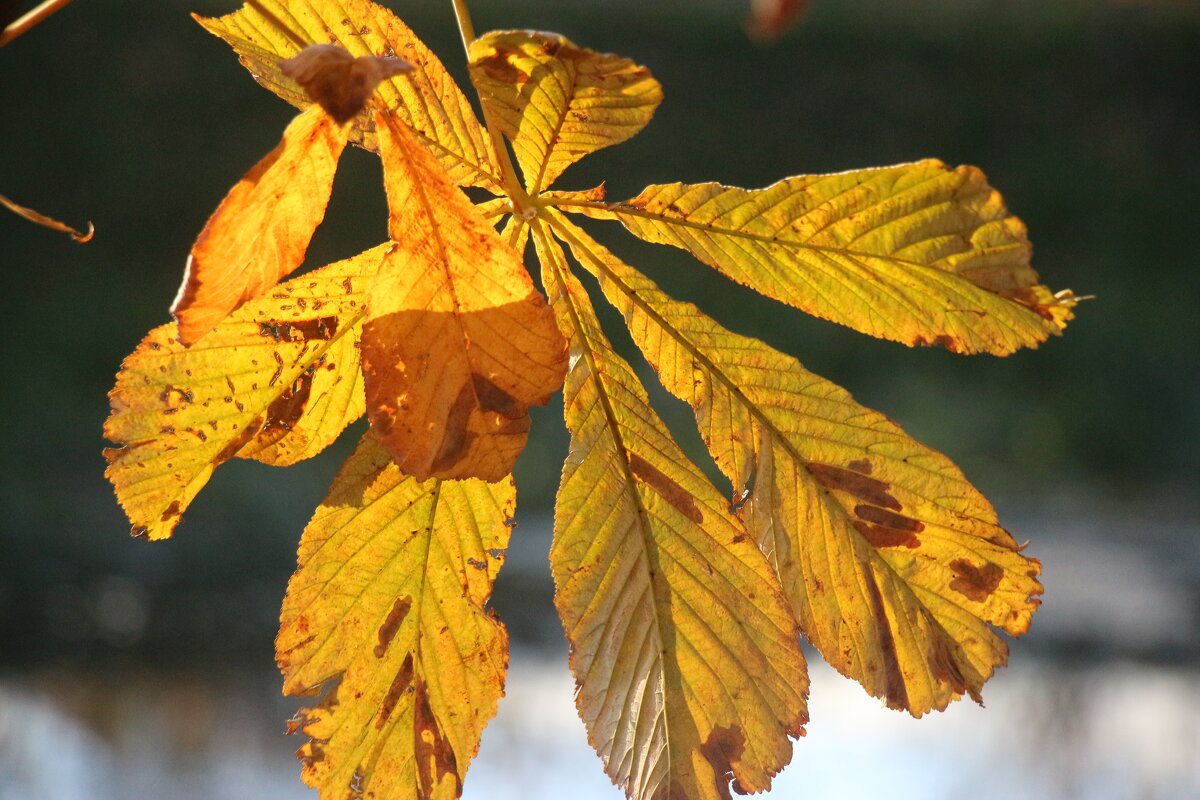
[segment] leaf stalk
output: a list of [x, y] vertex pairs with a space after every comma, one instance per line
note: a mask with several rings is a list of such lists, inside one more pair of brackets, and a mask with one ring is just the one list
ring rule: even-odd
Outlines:
[[73, 0], [47, 0], [15, 20], [0, 32], [0, 47], [6, 45], [55, 13], [70, 4]]

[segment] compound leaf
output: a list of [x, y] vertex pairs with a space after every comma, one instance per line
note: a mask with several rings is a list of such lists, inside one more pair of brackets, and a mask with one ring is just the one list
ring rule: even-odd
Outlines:
[[1005, 355], [1060, 333], [1073, 315], [1074, 295], [1068, 290], [1055, 294], [1040, 283], [1029, 263], [1031, 251], [1024, 224], [1008, 212], [1000, 196], [974, 166], [952, 168], [934, 159], [909, 164], [828, 175], [791, 177], [759, 191], [733, 188], [713, 183], [652, 185], [627, 203], [563, 205], [594, 217], [620, 220], [631, 232], [647, 241], [681, 247], [730, 278], [772, 298], [870, 335], [913, 345], [941, 345], [954, 352]]
[[315, 708], [302, 709], [292, 725], [311, 738], [297, 753], [303, 764], [303, 778], [325, 800], [359, 797], [425, 800], [458, 798], [468, 765], [503, 692], [508, 653], [505, 629], [485, 608], [509, 538], [508, 521], [516, 505], [513, 482], [417, 480], [403, 475], [369, 433], [346, 463], [300, 539], [297, 571], [288, 584], [275, 651], [288, 695], [312, 695], [336, 682]]
[[[261, 85], [298, 108], [306, 108], [313, 102], [298, 84], [281, 73], [280, 62], [298, 54], [301, 49], [293, 37], [308, 43], [338, 44], [355, 56], [399, 57], [415, 66], [413, 71], [382, 83], [376, 93], [385, 107], [414, 129], [421, 143], [431, 150], [453, 180], [461, 184], [479, 186], [500, 194], [502, 184], [495, 167], [490, 142], [482, 130], [469, 103], [437, 57], [389, 10], [368, 0], [261, 0], [255, 3], [274, 17], [270, 19], [248, 4], [233, 13], [217, 18], [195, 17], [200, 24], [232, 46], [244, 66]], [[370, 112], [358, 115], [350, 139], [373, 151], [377, 146]], [[276, 23], [286, 25], [288, 30], [280, 30]]]
[[1027, 630], [1041, 591], [1038, 562], [1022, 555], [1009, 533], [999, 526], [991, 505], [946, 457], [918, 443], [884, 416], [858, 405], [845, 390], [804, 370], [800, 363], [756, 340], [732, 334], [691, 305], [668, 298], [650, 280], [623, 263], [560, 216], [555, 219], [578, 259], [600, 280], [604, 293], [624, 316], [633, 337], [670, 392], [691, 405], [711, 454], [745, 503], [744, 521], [775, 567], [803, 631], [829, 662], [892, 707], [920, 715], [967, 693], [976, 697], [995, 668], [1006, 663], [1007, 648], [987, 622], [1017, 636]]
[[358, 346], [365, 309], [363, 292], [385, 251], [382, 246], [279, 285], [272, 294], [250, 302], [220, 323], [204, 340], [189, 348], [180, 343], [175, 323], [154, 329], [124, 362], [110, 396], [112, 412], [105, 424], [105, 437], [122, 447], [106, 450], [109, 463], [106, 473], [132, 523], [134, 534], [160, 540], [170, 535], [184, 511], [218, 465], [237, 454], [284, 466], [319, 452], [364, 410]]
[[564, 389], [565, 414], [571, 442], [556, 506], [551, 564], [556, 586], [556, 602], [570, 643], [579, 712], [610, 777], [634, 800], [730, 798], [730, 781], [738, 792], [762, 792], [791, 757], [790, 737], [804, 732], [808, 680], [794, 621], [767, 562], [709, 482], [670, 438], [629, 366], [610, 349], [582, 287], [565, 268], [561, 251], [535, 223], [534, 234], [551, 303], [572, 347], [572, 364]]
[[543, 297], [538, 293], [515, 250], [504, 243], [403, 124], [379, 114], [377, 125], [390, 211], [389, 230], [393, 243], [369, 292], [369, 313], [363, 333], [363, 366], [370, 423], [403, 471], [419, 479], [479, 477], [494, 481], [508, 475], [528, 436], [530, 404], [543, 404], [561, 385], [566, 369], [566, 344]]
[[535, 193], [550, 185], [566, 168], [588, 154], [629, 139], [648, 124], [662, 98], [661, 86], [645, 68], [625, 58], [580, 48], [558, 34], [529, 31], [499, 31], [486, 34], [470, 45], [471, 75], [484, 103], [490, 106], [501, 129], [511, 140], [529, 192]]
[[316, 105], [296, 117], [286, 129], [281, 143], [235, 185], [212, 214], [192, 249], [172, 312], [178, 321], [180, 341], [189, 346], [211, 330], [233, 310], [268, 290], [301, 265], [313, 234], [324, 217], [340, 155], [346, 143], [346, 129]]

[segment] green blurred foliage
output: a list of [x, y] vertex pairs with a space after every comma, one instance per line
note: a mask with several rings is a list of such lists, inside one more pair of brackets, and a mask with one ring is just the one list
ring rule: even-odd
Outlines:
[[[1194, 78], [1200, 74], [1200, 16], [1194, 4], [1128, 4], [1083, 0], [988, 2], [845, 0], [817, 1], [803, 24], [772, 47], [755, 46], [743, 33], [744, 2], [505, 2], [472, 2], [478, 28], [531, 27], [561, 31], [581, 45], [625, 54], [647, 64], [664, 85], [666, 101], [643, 135], [568, 170], [560, 187], [581, 189], [606, 180], [610, 199], [629, 198], [650, 182], [715, 180], [754, 188], [791, 174], [843, 170], [932, 156], [981, 166], [1030, 228], [1037, 266], [1048, 285], [1093, 295], [1063, 339], [1006, 359], [958, 356], [875, 341], [753, 296], [678, 252], [637, 242], [613, 226], [593, 226], [603, 240], [674, 293], [701, 304], [729, 327], [780, 347], [948, 454], [1001, 506], [1037, 506], [1082, 485], [1115, 497], [1146, 494], [1194, 506], [1200, 474], [1200, 328], [1194, 272], [1200, 133]], [[276, 142], [292, 110], [255, 85], [222, 43], [204, 33], [186, 14], [231, 11], [235, 2], [143, 3], [78, 2], [0, 52], [0, 193], [73, 224], [95, 220], [97, 238], [83, 246], [0, 213], [0, 257], [7, 295], [0, 429], [0, 663], [111, 654], [124, 647], [95, 606], [114, 576], [131, 576], [150, 600], [142, 655], [169, 660], [247, 652], [269, 659], [270, 634], [299, 533], [349, 444], [287, 472], [241, 462], [224, 466], [187, 515], [176, 538], [167, 544], [133, 543], [103, 475], [101, 428], [115, 369], [148, 328], [166, 321], [190, 243], [225, 191]], [[385, 209], [376, 159], [356, 150], [345, 158], [327, 221], [310, 253], [314, 265], [352, 255], [385, 236]], [[536, 414], [534, 436], [517, 469], [524, 511], [550, 508], [565, 445], [560, 404]], [[466, 75], [448, 1], [388, 3], [440, 52], [458, 78]], [[686, 409], [656, 393], [670, 423], [699, 459], [704, 457]], [[614, 325], [613, 338], [632, 355], [626, 336]], [[229, 608], [245, 629], [228, 630]]]

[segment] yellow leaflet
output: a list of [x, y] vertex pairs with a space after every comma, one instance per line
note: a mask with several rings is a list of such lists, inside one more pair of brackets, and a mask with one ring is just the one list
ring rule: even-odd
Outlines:
[[681, 247], [727, 276], [767, 296], [867, 334], [912, 345], [941, 345], [954, 352], [1005, 355], [1060, 333], [1072, 316], [1076, 298], [1068, 289], [1055, 294], [1041, 284], [1029, 264], [1032, 249], [1023, 223], [1007, 211], [1001, 198], [978, 169], [966, 166], [951, 168], [934, 159], [915, 163], [836, 174], [788, 178], [762, 190], [745, 190], [712, 183], [653, 185], [628, 202], [615, 204], [563, 202], [563, 208], [603, 219], [618, 219], [634, 234], [648, 241]]
[[484, 608], [507, 546], [516, 493], [510, 478], [492, 485], [479, 481], [419, 481], [403, 475], [369, 433], [345, 465], [302, 535], [297, 571], [288, 584], [275, 652], [288, 695], [311, 695], [338, 680], [315, 708], [302, 709], [293, 723], [312, 739], [296, 753], [303, 763], [303, 780], [325, 800], [365, 797], [409, 800], [458, 798], [466, 771], [503, 691], [508, 652], [505, 628]]
[[[502, 192], [491, 148], [468, 101], [435, 55], [390, 10], [366, 0], [262, 0], [258, 3], [304, 42], [339, 44], [355, 56], [397, 56], [415, 65], [413, 72], [384, 81], [376, 92], [383, 105], [409, 124], [455, 182]], [[219, 18], [196, 18], [207, 30], [229, 43], [239, 55], [239, 59], [261, 85], [300, 109], [312, 103], [300, 86], [282, 74], [278, 63], [299, 53], [299, 45], [248, 4], [237, 11]], [[357, 119], [350, 139], [373, 151], [377, 148], [372, 118], [367, 113]]]
[[389, 205], [389, 232], [393, 241], [368, 292], [369, 313], [363, 329], [363, 366], [370, 423], [401, 468], [418, 479], [478, 477], [494, 481], [506, 477], [527, 440], [530, 404], [543, 404], [561, 385], [566, 369], [566, 344], [542, 295], [537, 292], [516, 251], [506, 245], [403, 124], [379, 114], [376, 118]]
[[385, 250], [382, 246], [279, 285], [271, 294], [251, 301], [223, 321], [197, 345], [183, 347], [174, 324], [156, 327], [124, 362], [110, 397], [112, 412], [105, 424], [105, 437], [122, 447], [105, 451], [110, 464], [106, 473], [133, 525], [133, 534], [159, 540], [170, 535], [183, 512], [206, 482], [216, 466], [238, 454], [283, 466], [313, 455], [333, 441], [344, 427], [363, 413], [364, 405], [358, 346], [364, 312], [363, 293]]
[[790, 736], [800, 735], [806, 720], [807, 675], [794, 622], [769, 565], [713, 487], [672, 441], [628, 365], [610, 349], [581, 285], [567, 270], [559, 248], [535, 222], [534, 237], [552, 306], [572, 345], [572, 365], [564, 387], [565, 417], [572, 439], [556, 507], [551, 563], [556, 585], [556, 601], [571, 647], [571, 666], [577, 680], [577, 704], [591, 740], [612, 779], [636, 800], [729, 798], [731, 780], [738, 791], [762, 792], [791, 757]]
[[703, 439], [738, 494], [749, 491], [743, 519], [777, 570], [804, 632], [831, 664], [893, 707], [921, 715], [967, 693], [976, 697], [996, 666], [1005, 664], [1008, 649], [987, 623], [1016, 636], [1026, 631], [1039, 601], [1038, 562], [1021, 555], [1011, 536], [998, 525], [993, 508], [946, 457], [919, 444], [882, 415], [856, 404], [846, 391], [804, 370], [797, 361], [755, 340], [728, 332], [692, 305], [675, 301], [557, 214], [553, 222], [625, 318], [634, 339], [669, 391], [693, 406]]
[[558, 34], [528, 31], [501, 31], [486, 34], [471, 45], [471, 76], [483, 99], [492, 108], [504, 133], [511, 139], [529, 192], [534, 194], [549, 186], [566, 168], [588, 154], [631, 138], [648, 123], [662, 99], [661, 87], [645, 68], [626, 58], [579, 48]]

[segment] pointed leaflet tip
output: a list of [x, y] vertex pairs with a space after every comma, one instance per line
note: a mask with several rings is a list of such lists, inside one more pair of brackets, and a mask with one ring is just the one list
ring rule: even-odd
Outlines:
[[364, 56], [356, 58], [341, 46], [330, 44], [316, 44], [307, 47], [297, 55], [280, 63], [281, 72], [301, 85], [312, 100], [317, 103], [339, 123], [345, 123], [357, 115], [382, 81], [397, 75], [412, 71], [415, 67], [407, 61], [394, 57]]

